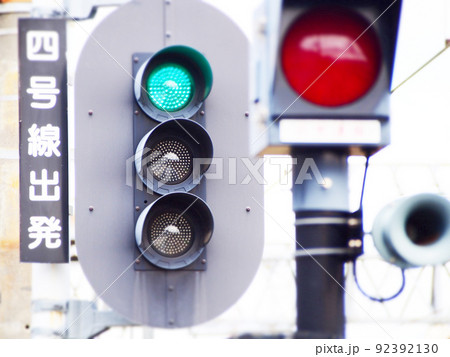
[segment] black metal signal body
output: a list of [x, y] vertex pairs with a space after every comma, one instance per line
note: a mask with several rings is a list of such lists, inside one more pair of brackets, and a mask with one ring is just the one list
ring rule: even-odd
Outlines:
[[[205, 185], [200, 178], [210, 165], [213, 155], [213, 144], [205, 128], [205, 114], [203, 101], [211, 89], [212, 74], [206, 59], [194, 49], [184, 46], [173, 46], [164, 49], [157, 53], [136, 53], [132, 55], [135, 101], [133, 108], [133, 146], [135, 154], [134, 201], [137, 247], [135, 269], [140, 271], [164, 269], [205, 270], [207, 261], [205, 247], [213, 235], [213, 215], [205, 202], [206, 198]], [[183, 108], [173, 112], [159, 108], [149, 99], [152, 94], [148, 84], [149, 78], [159, 66], [170, 66], [174, 64], [189, 73], [193, 92]], [[174, 82], [169, 73], [156, 89], [165, 93], [159, 99], [169, 101], [171, 96], [176, 96], [183, 88], [167, 88], [168, 84], [179, 85]], [[197, 176], [195, 171], [198, 165]]]
[[362, 150], [374, 152], [390, 143], [389, 119], [390, 115], [390, 92], [400, 13], [402, 1], [376, 0], [284, 0], [278, 16], [277, 11], [272, 11], [267, 15], [275, 18], [268, 23], [273, 25], [266, 36], [260, 36], [275, 60], [273, 65], [261, 66], [261, 70], [268, 71], [266, 94], [255, 92], [257, 105], [251, 110], [258, 114], [253, 117], [252, 138], [252, 152], [257, 153], [290, 153], [292, 148], [337, 148], [350, 150], [354, 154], [361, 154]]

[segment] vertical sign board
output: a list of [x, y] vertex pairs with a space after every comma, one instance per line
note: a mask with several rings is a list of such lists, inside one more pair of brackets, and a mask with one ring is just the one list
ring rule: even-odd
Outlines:
[[19, 19], [19, 95], [20, 161], [20, 262], [55, 263], [68, 263], [68, 156], [67, 119], [66, 22], [62, 19], [30, 19]]

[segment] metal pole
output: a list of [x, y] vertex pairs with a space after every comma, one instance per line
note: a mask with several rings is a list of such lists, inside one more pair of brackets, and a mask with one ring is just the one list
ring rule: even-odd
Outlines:
[[296, 269], [297, 305], [297, 327], [296, 338], [345, 338], [344, 283], [344, 264], [350, 257], [355, 255], [355, 250], [349, 247], [349, 241], [351, 237], [351, 226], [354, 222], [348, 206], [348, 177], [347, 152], [341, 151], [310, 150], [294, 152], [293, 183], [293, 208], [296, 215]]

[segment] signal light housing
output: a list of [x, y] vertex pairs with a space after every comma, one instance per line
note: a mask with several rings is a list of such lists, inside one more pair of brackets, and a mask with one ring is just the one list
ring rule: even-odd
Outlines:
[[[204, 185], [200, 180], [211, 164], [213, 155], [213, 142], [203, 126], [205, 117], [198, 112], [211, 90], [212, 80], [211, 68], [205, 57], [193, 48], [185, 46], [170, 46], [154, 54], [134, 54], [133, 58], [142, 58], [141, 63], [134, 61], [135, 77], [134, 91], [136, 102], [146, 115], [134, 114], [134, 137], [135, 153], [134, 160], [136, 173], [135, 206], [140, 208], [144, 203], [145, 207], [140, 214], [135, 213], [135, 237], [137, 246], [136, 257], [143, 255], [145, 262], [135, 263], [135, 269], [140, 271], [160, 269], [206, 271], [206, 265], [201, 263], [206, 257], [205, 245], [211, 240], [213, 221], [212, 213], [201, 197], [205, 198]], [[144, 185], [143, 190], [139, 190], [139, 179]], [[196, 194], [187, 194], [193, 189]], [[158, 198], [155, 194], [164, 195]]]
[[[194, 188], [208, 169], [211, 163], [213, 155], [213, 145], [210, 136], [200, 124], [188, 119], [171, 119], [160, 124], [145, 135], [140, 141], [136, 149], [135, 160], [136, 173], [145, 185], [151, 190], [159, 194], [164, 194], [172, 192], [188, 192]], [[199, 165], [197, 173], [194, 169], [195, 164]], [[194, 161], [201, 158], [201, 162]], [[194, 174], [200, 174], [197, 178]]]
[[252, 65], [253, 95], [250, 108], [251, 130], [250, 137], [251, 151], [254, 155], [277, 154], [291, 154], [293, 148], [326, 148], [347, 150], [352, 155], [361, 155], [368, 152], [374, 153], [390, 143], [390, 91], [402, 1], [376, 0], [361, 1], [351, 0], [285, 0], [268, 4], [265, 16], [269, 18], [266, 32], [255, 34], [254, 57]]
[[172, 270], [183, 268], [188, 266], [198, 259], [211, 238], [213, 230], [213, 216], [208, 206], [202, 199], [195, 195], [187, 193], [172, 193], [163, 196], [145, 208], [137, 220], [135, 233], [137, 246], [142, 255], [151, 263], [160, 268]]
[[[135, 161], [136, 149], [143, 138], [160, 124], [169, 124], [173, 116], [177, 121], [190, 120], [206, 129], [214, 144], [214, 152], [226, 163], [229, 158], [249, 157], [247, 138], [248, 122], [242, 119], [248, 110], [248, 65], [249, 43], [244, 33], [228, 16], [210, 4], [196, 0], [173, 1], [147, 0], [127, 3], [119, 7], [97, 26], [81, 53], [75, 77], [76, 181], [76, 229], [78, 233], [77, 248], [80, 264], [93, 288], [111, 308], [129, 321], [158, 328], [183, 328], [206, 322], [216, 317], [233, 305], [249, 286], [261, 261], [264, 238], [263, 225], [264, 211], [256, 209], [247, 212], [245, 208], [263, 200], [263, 187], [253, 180], [247, 184], [230, 184], [227, 179], [202, 180], [189, 193], [175, 191], [162, 196], [147, 189], [136, 172]], [[189, 69], [195, 88], [192, 97], [185, 106], [172, 112], [166, 112], [147, 102], [152, 117], [146, 114], [138, 100], [142, 101], [141, 92], [135, 97], [134, 88], [145, 88], [146, 81], [136, 73], [148, 63], [157, 68], [157, 57], [166, 57], [169, 65], [171, 56], [176, 58], [176, 64]], [[161, 215], [154, 216], [157, 237], [166, 231], [167, 244], [158, 241], [152, 254], [161, 255], [160, 266], [155, 265], [143, 256], [136, 241], [136, 227], [141, 215], [152, 215], [160, 208]], [[172, 224], [174, 212], [180, 204], [177, 197], [193, 195], [199, 198], [179, 222], [179, 227]], [[202, 217], [202, 239], [192, 242], [186, 233], [197, 231], [189, 227], [199, 220], [189, 221], [192, 208]], [[195, 102], [205, 98], [195, 115], [189, 116], [189, 109]], [[236, 173], [246, 173], [248, 169], [242, 160], [236, 160]], [[174, 260], [192, 255], [195, 260], [189, 266], [185, 258], [177, 269]], [[131, 76], [139, 81], [137, 85], [125, 71], [118, 70], [118, 66], [130, 69]], [[217, 42], [225, 32], [227, 45], [221, 47]], [[108, 53], [98, 46], [97, 41], [108, 44]], [[196, 243], [202, 252], [196, 260], [194, 254]], [[183, 237], [178, 245], [171, 239], [179, 234]], [[211, 91], [212, 78], [208, 67], [214, 69], [214, 87]], [[207, 203], [211, 211], [201, 209], [201, 200]], [[203, 90], [197, 84], [197, 73], [204, 83]], [[175, 122], [169, 131], [182, 129]], [[211, 212], [214, 216], [214, 233], [211, 229]], [[228, 177], [228, 165], [224, 166], [224, 174]], [[170, 151], [165, 158], [175, 159]], [[176, 51], [172, 45], [185, 50]], [[217, 175], [222, 167], [216, 166]], [[206, 245], [205, 236], [211, 239]], [[205, 64], [205, 56], [211, 65]], [[199, 137], [191, 134], [199, 143]]]
[[203, 102], [210, 93], [212, 86], [212, 70], [207, 60], [201, 53], [190, 47], [184, 46], [171, 46], [161, 50], [149, 58], [137, 71], [134, 87], [135, 98], [141, 109], [153, 119], [160, 122], [174, 118], [191, 118], [200, 108]]

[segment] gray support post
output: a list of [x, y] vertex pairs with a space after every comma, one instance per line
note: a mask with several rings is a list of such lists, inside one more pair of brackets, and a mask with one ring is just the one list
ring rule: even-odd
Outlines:
[[297, 327], [296, 338], [345, 338], [344, 288], [344, 264], [351, 256], [355, 256], [355, 250], [349, 247], [351, 232], [350, 228], [354, 220], [349, 212], [348, 193], [347, 153], [343, 151], [317, 151], [312, 150], [294, 152], [293, 157], [297, 160], [293, 170], [294, 179], [293, 190], [293, 206], [296, 216], [296, 267], [297, 305]]

